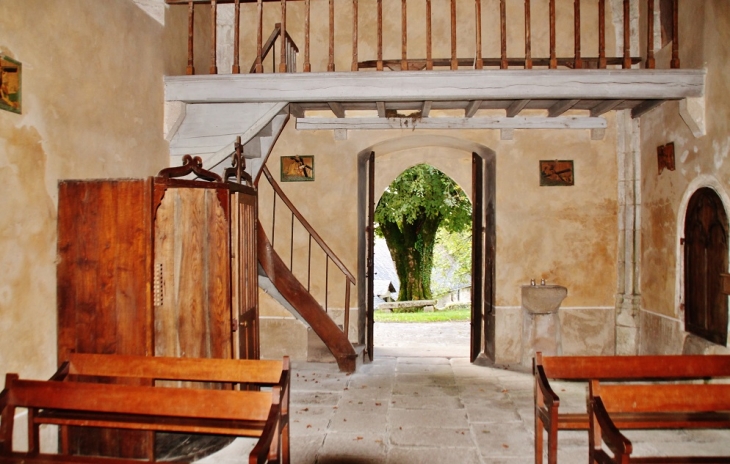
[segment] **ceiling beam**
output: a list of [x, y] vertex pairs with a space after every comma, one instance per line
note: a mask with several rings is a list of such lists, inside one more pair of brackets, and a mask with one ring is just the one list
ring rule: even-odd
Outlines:
[[607, 100], [600, 103], [593, 107], [590, 111], [590, 117], [597, 117], [602, 115], [612, 110], [624, 102], [624, 100]]
[[328, 105], [337, 118], [345, 118], [345, 111], [343, 105], [337, 102], [328, 102]]
[[514, 117], [518, 115], [527, 105], [531, 101], [527, 99], [523, 99], [521, 100], [516, 100], [510, 104], [506, 111], [506, 117]]
[[603, 129], [607, 127], [606, 119], [602, 118], [576, 117], [515, 117], [511, 118], [501, 117], [481, 117], [467, 118], [447, 117], [427, 118], [423, 119], [406, 117], [400, 118], [299, 118], [295, 122], [297, 130], [333, 130], [337, 129], [360, 130], [401, 129], [405, 128], [414, 129], [420, 128], [425, 129]]
[[631, 114], [632, 118], [637, 118], [641, 116], [647, 112], [662, 104], [665, 100], [646, 100], [632, 109]]
[[577, 104], [581, 100], [575, 99], [569, 100], [562, 100], [556, 103], [548, 109], [548, 117], [556, 117], [560, 116]]
[[468, 118], [472, 118], [480, 108], [482, 101], [480, 100], [471, 100], [473, 101], [469, 101], [465, 109], [465, 117]]
[[305, 116], [305, 112], [301, 105], [294, 103], [290, 103], [289, 106], [289, 110], [291, 115], [297, 118], [302, 118]]
[[378, 117], [382, 118], [386, 118], [386, 113], [385, 102], [379, 101], [375, 103], [377, 108]]
[[432, 101], [428, 100], [427, 100], [422, 103], [421, 108], [421, 118], [425, 118], [429, 117], [430, 109], [431, 111]]

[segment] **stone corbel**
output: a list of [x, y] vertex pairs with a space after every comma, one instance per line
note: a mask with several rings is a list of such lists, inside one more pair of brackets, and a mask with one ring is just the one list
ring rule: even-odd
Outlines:
[[705, 96], [697, 97], [686, 98], [680, 101], [679, 106], [680, 115], [695, 137], [698, 138], [706, 135], [706, 105]]

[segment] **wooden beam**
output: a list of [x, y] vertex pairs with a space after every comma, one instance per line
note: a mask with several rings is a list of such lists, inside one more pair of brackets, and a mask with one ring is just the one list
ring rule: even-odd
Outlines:
[[296, 103], [290, 103], [289, 106], [289, 111], [291, 115], [297, 118], [301, 118], [305, 117], [305, 112], [301, 105], [300, 105]]
[[337, 118], [345, 118], [345, 112], [344, 108], [341, 103], [335, 102], [328, 102], [328, 105]]
[[421, 110], [421, 118], [425, 118], [429, 117], [430, 109], [431, 111], [432, 101], [428, 100], [427, 100], [422, 103]]
[[562, 100], [556, 103], [548, 109], [548, 113], [549, 117], [556, 117], [561, 115], [570, 109], [577, 104], [581, 100], [577, 99], [572, 99], [568, 100]]
[[677, 100], [688, 97], [704, 96], [706, 69], [649, 70], [639, 69], [627, 70], [534, 70], [501, 70], [493, 72], [462, 70], [457, 73], [437, 73], [425, 71], [416, 71], [405, 73], [327, 73], [223, 74], [212, 76], [165, 76], [165, 101], [183, 101], [187, 103], [240, 102], [353, 102], [445, 100], [449, 101], [470, 100], [555, 99], [567, 100], [578, 99], [594, 100], [611, 99], [637, 100], [644, 99]]
[[333, 130], [337, 129], [358, 130], [374, 130], [410, 128], [433, 129], [602, 129], [607, 127], [606, 119], [600, 118], [578, 117], [559, 117], [555, 118], [537, 117], [516, 117], [512, 118], [496, 117], [459, 118], [451, 117], [422, 118], [398, 118], [297, 118], [296, 123], [297, 130]]
[[380, 102], [376, 102], [377, 111], [378, 113], [378, 117], [382, 118], [386, 118], [386, 113], [385, 102], [379, 101]]
[[518, 115], [526, 106], [531, 100], [523, 99], [521, 100], [516, 100], [510, 104], [506, 111], [506, 117], [514, 117]]
[[637, 118], [641, 116], [649, 111], [662, 104], [666, 100], [646, 100], [632, 109], [631, 114], [632, 118]]
[[467, 105], [465, 109], [465, 117], [468, 118], [472, 118], [480, 108], [482, 101], [480, 100], [471, 100]]
[[624, 102], [624, 100], [606, 100], [591, 108], [590, 113], [590, 117], [597, 117], [602, 115], [607, 112], [612, 110]]

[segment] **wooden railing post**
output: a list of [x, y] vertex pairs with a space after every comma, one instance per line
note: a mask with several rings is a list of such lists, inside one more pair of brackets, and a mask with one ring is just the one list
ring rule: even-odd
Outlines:
[[672, 51], [672, 57], [670, 65], [672, 69], [680, 69], [679, 48], [679, 42], [678, 7], [678, 0], [674, 0], [673, 5], [673, 28]]
[[623, 0], [623, 29], [624, 27], [623, 36], [623, 68], [627, 69], [631, 68], [630, 43], [630, 0]]
[[263, 41], [263, 0], [257, 0], [257, 53], [255, 69], [255, 73], [263, 73], [262, 53]]
[[211, 55], [210, 74], [217, 74], [216, 44], [217, 40], [216, 36], [217, 30], [217, 0], [211, 0], [211, 38], [212, 36], [211, 45]]
[[335, 25], [334, 18], [334, 0], [329, 0], [329, 57], [327, 71], [331, 72], [335, 71], [334, 56], [334, 48], [335, 44], [334, 39], [334, 29]]
[[433, 70], [432, 43], [432, 34], [431, 21], [432, 17], [431, 4], [431, 0], [426, 0], [426, 70]]
[[500, 57], [500, 69], [508, 69], [507, 50], [507, 33], [506, 10], [506, 0], [500, 0], [500, 50], [501, 48]]
[[194, 64], [194, 2], [190, 1], [188, 4], [188, 62], [186, 72], [187, 75], [195, 75]]
[[457, 48], [456, 13], [456, 0], [451, 0], [451, 59], [450, 70], [457, 70], [458, 68]]
[[239, 74], [240, 72], [239, 44], [240, 38], [240, 0], [235, 0], [234, 5], [234, 30], [233, 59], [232, 74]]
[[287, 0], [281, 0], [281, 30], [280, 55], [279, 72], [283, 73], [287, 72], [287, 58], [288, 60], [287, 45], [288, 41], [287, 40], [286, 17], [287, 16], [286, 7]]
[[581, 55], [581, 35], [580, 0], [574, 0], [574, 69], [581, 69], [583, 66]]
[[476, 35], [475, 54], [474, 69], [483, 69], [482, 43], [481, 8], [481, 0], [475, 0], [475, 27]]
[[352, 60], [351, 71], [359, 71], [358, 59], [359, 61], [358, 54], [358, 0], [352, 0], [353, 14], [353, 23], [352, 46]]
[[531, 42], [531, 0], [525, 0], [525, 66], [524, 64], [525, 69], [532, 69]]
[[407, 13], [406, 0], [401, 0], [402, 8], [401, 34], [402, 42], [402, 46], [401, 69], [403, 71], [408, 71], [407, 48]]
[[377, 63], [376, 68], [379, 72], [383, 70], [383, 32], [382, 9], [382, 0], [377, 0]]
[[311, 13], [310, 4], [310, 0], [305, 0], [305, 51], [303, 67], [303, 72], [311, 72], [310, 53], [310, 11]]
[[599, 16], [598, 20], [599, 36], [599, 52], [598, 69], [605, 69], [607, 64], [605, 45], [605, 0], [599, 0], [598, 5], [598, 12]]
[[648, 8], [647, 39], [647, 53], [646, 68], [651, 69], [655, 69], [654, 44], [654, 14], [655, 10], [654, 6], [654, 0], [648, 0]]
[[557, 69], [556, 42], [556, 19], [555, 0], [550, 0], [549, 5], [550, 36], [550, 54], [549, 69]]

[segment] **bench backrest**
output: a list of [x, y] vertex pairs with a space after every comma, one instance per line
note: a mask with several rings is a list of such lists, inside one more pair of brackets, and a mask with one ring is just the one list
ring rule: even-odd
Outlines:
[[730, 356], [722, 355], [689, 355], [593, 356], [567, 356], [561, 357], [543, 356], [538, 352], [535, 358], [536, 375], [540, 369], [548, 379], [576, 380], [586, 381], [591, 379], [608, 380], [646, 380], [657, 379], [670, 380], [674, 379], [730, 377]]
[[68, 360], [64, 362], [52, 379], [60, 380], [67, 375], [131, 378], [139, 378], [155, 380], [169, 380], [257, 384], [265, 386], [280, 385], [289, 377], [290, 368], [288, 356], [281, 360], [257, 360], [180, 358], [71, 353]]
[[730, 384], [603, 384], [596, 380], [591, 380], [589, 388], [589, 395], [590, 401], [599, 396], [607, 412], [634, 412], [638, 413], [655, 412], [669, 413], [674, 412], [709, 412], [730, 411]]

